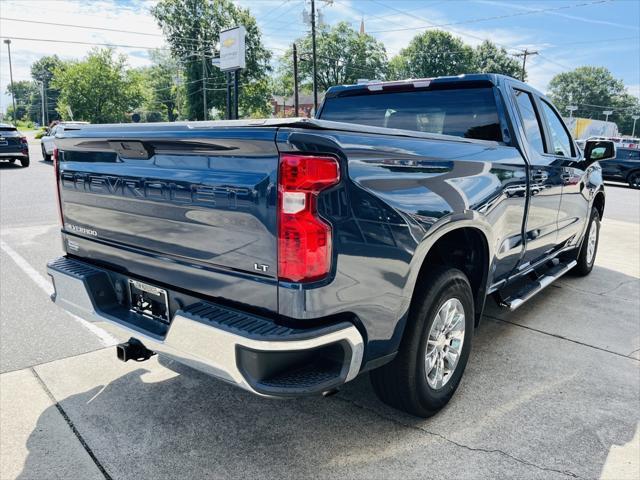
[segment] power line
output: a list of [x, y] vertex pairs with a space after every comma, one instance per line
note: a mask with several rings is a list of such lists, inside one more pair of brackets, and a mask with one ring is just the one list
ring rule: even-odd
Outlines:
[[[413, 19], [413, 18], [417, 18], [422, 20], [426, 22], [431, 26], [427, 27], [419, 27], [419, 29], [428, 28], [439, 28], [443, 26], [431, 22], [425, 18], [414, 14], [410, 14], [406, 13], [402, 10], [385, 4], [377, 0], [370, 0], [373, 2], [384, 7], [398, 12]], [[449, 28], [450, 31], [459, 35], [463, 36], [467, 36], [483, 41], [487, 40], [487, 39], [471, 34], [467, 32], [460, 32], [451, 28]], [[493, 41], [496, 45], [501, 46], [505, 48], [514, 49], [521, 51], [524, 49], [503, 45], [497, 42]]]
[[162, 37], [162, 35], [158, 34], [143, 32], [110, 28], [104, 27], [91, 27], [84, 25], [61, 23], [50, 22], [46, 21], [32, 20], [17, 18], [4, 17], [0, 17], [0, 20], [27, 23], [55, 26], [67, 27], [85, 29], [123, 33], [156, 37]]
[[162, 50], [169, 51], [169, 48], [157, 47], [153, 47], [134, 45], [129, 45], [110, 43], [88, 42], [82, 41], [60, 40], [54, 39], [34, 38], [11, 36], [12, 37], [0, 36], [0, 39], [5, 39], [9, 38], [13, 40], [32, 41], [50, 43], [73, 44], [96, 46], [116, 47], [123, 48], [128, 48], [152, 50]]
[[[487, 21], [498, 20], [509, 18], [549, 12], [580, 7], [589, 6], [611, 2], [613, 0], [595, 0], [595, 1], [557, 7], [553, 7], [542, 9], [532, 10], [508, 14], [485, 17], [442, 24], [431, 24], [427, 26], [411, 27], [396, 29], [374, 30], [368, 33], [377, 33], [403, 31], [427, 29], [483, 22]], [[402, 13], [406, 13], [389, 6], [376, 1], [374, 2]]]

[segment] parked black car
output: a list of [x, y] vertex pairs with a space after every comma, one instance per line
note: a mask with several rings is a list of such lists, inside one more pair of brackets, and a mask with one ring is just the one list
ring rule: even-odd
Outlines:
[[640, 149], [630, 148], [617, 148], [616, 157], [613, 159], [602, 161], [601, 163], [603, 178], [606, 180], [622, 182], [628, 183], [630, 187], [638, 189], [640, 186]]
[[18, 160], [21, 162], [22, 167], [28, 167], [30, 162], [27, 138], [19, 132], [15, 126], [8, 124], [0, 123], [0, 160], [7, 160], [11, 162]]

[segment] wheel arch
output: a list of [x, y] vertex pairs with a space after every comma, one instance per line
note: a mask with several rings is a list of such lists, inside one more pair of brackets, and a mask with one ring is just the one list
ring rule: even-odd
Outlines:
[[600, 219], [602, 219], [604, 214], [605, 202], [605, 195], [603, 190], [599, 190], [594, 197], [593, 203], [592, 204], [592, 208], [596, 209], [598, 211]]
[[640, 168], [636, 168], [631, 170], [626, 174], [625, 181], [630, 184], [631, 182], [631, 178], [633, 175], [640, 174]]
[[487, 222], [477, 219], [471, 220], [452, 222], [443, 227], [433, 234], [421, 244], [422, 250], [412, 267], [415, 277], [412, 282], [410, 292], [410, 309], [415, 304], [419, 284], [427, 275], [431, 266], [449, 266], [460, 269], [468, 278], [473, 291], [475, 312], [475, 324], [478, 325], [485, 304], [487, 287], [490, 281], [490, 269], [493, 259], [491, 231]]

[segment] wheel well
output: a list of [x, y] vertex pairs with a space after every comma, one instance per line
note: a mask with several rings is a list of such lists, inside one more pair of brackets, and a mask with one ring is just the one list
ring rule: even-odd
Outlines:
[[639, 174], [640, 172], [640, 170], [638, 169], [636, 169], [629, 172], [626, 177], [627, 182], [630, 181], [631, 177], [636, 174]]
[[605, 204], [605, 198], [603, 193], [602, 192], [598, 192], [593, 202], [593, 208], [594, 208], [598, 211], [600, 219], [604, 218], [603, 217]]
[[472, 227], [464, 227], [452, 231], [439, 238], [429, 251], [423, 262], [418, 276], [416, 285], [423, 280], [433, 266], [447, 266], [456, 268], [462, 271], [468, 278], [474, 295], [475, 303], [476, 325], [478, 324], [485, 301], [489, 259], [488, 245], [484, 234], [479, 230]]

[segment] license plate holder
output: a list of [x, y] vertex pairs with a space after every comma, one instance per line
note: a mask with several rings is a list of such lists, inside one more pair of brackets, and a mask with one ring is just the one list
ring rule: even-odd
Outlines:
[[169, 313], [168, 295], [166, 290], [137, 280], [129, 279], [129, 290], [131, 311], [162, 322], [168, 324], [170, 323]]

